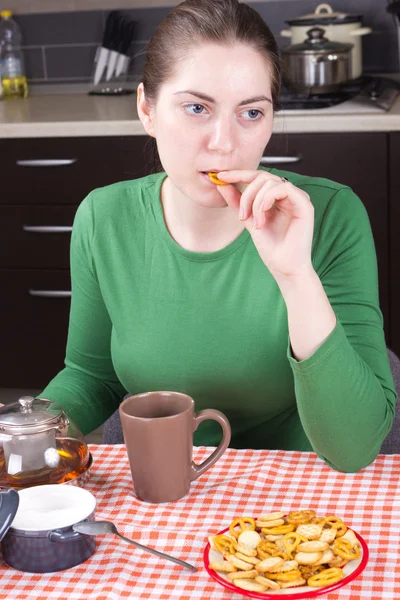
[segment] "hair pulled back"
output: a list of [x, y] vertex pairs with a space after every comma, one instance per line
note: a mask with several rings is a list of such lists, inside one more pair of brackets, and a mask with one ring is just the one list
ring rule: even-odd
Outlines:
[[249, 45], [266, 57], [270, 71], [273, 106], [277, 109], [280, 90], [281, 66], [279, 51], [274, 36], [258, 12], [237, 0], [185, 0], [171, 11], [156, 29], [148, 46], [142, 80], [145, 96], [151, 101], [156, 101], [161, 85], [174, 75], [177, 62], [185, 57], [189, 51], [202, 43], [233, 44], [237, 42]]

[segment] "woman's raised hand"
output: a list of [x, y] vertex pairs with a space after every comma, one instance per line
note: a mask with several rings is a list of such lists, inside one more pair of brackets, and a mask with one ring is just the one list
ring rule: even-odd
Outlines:
[[261, 258], [276, 279], [296, 277], [313, 270], [311, 259], [311, 251], [314, 223], [314, 208], [307, 193], [297, 187], [285, 179], [266, 171], [234, 170], [219, 173], [218, 178], [231, 184], [247, 184], [242, 194], [234, 185], [216, 186], [231, 209], [235, 211], [248, 229]]

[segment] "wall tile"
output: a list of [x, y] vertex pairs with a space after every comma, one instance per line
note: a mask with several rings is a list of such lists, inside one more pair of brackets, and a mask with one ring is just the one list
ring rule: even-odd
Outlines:
[[18, 15], [15, 18], [22, 28], [24, 45], [72, 44], [85, 43], [96, 43], [102, 40], [103, 26], [103, 11], [90, 11], [86, 12]]
[[41, 79], [41, 80], [45, 78], [45, 74], [43, 62], [43, 57], [42, 48], [24, 48], [23, 51], [25, 65], [26, 75], [29, 80], [36, 79]]
[[363, 54], [364, 70], [367, 72], [400, 72], [397, 38], [395, 34], [390, 34], [383, 32], [377, 32], [365, 37], [363, 44]]
[[91, 46], [78, 46], [46, 47], [46, 54], [47, 74], [49, 79], [69, 78], [72, 79], [85, 79], [89, 80], [92, 75], [94, 67], [94, 61], [97, 45]]
[[150, 39], [154, 31], [170, 10], [169, 8], [155, 8], [151, 9], [135, 9], [122, 11], [125, 14], [136, 22], [135, 39], [141, 41]]
[[[117, 0], [109, 0], [110, 10], [97, 10], [80, 12], [68, 12], [16, 15], [16, 19], [21, 25], [23, 31], [28, 79], [42, 79], [46, 77], [51, 80], [69, 79], [89, 80], [93, 72], [93, 63], [96, 47], [101, 41], [107, 16], [111, 10], [116, 10], [118, 6]], [[332, 0], [333, 9], [364, 15], [364, 24], [373, 27], [374, 34], [363, 38], [363, 55], [364, 67], [367, 72], [386, 71], [399, 72], [397, 34], [393, 18], [386, 12], [386, 0]], [[157, 26], [168, 13], [172, 7], [127, 9], [122, 12], [137, 22], [132, 49], [134, 54], [129, 70], [129, 77], [136, 79], [142, 74], [146, 45]], [[264, 2], [253, 2], [249, 4], [259, 12], [271, 29], [281, 47], [290, 44], [290, 39], [280, 37], [279, 33], [286, 25], [285, 21], [314, 11], [319, 0], [264, 0]], [[42, 50], [44, 46], [48, 73], [43, 64]]]

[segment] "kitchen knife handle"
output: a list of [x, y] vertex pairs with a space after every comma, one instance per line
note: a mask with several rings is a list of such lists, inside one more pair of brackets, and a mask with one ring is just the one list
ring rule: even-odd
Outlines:
[[23, 225], [23, 231], [33, 233], [68, 233], [72, 232], [72, 226], [39, 226]]
[[41, 159], [21, 160], [17, 160], [16, 163], [18, 166], [27, 167], [45, 167], [64, 166], [68, 166], [73, 164], [78, 160], [74, 158], [75, 159]]
[[71, 297], [72, 293], [68, 290], [41, 290], [29, 289], [29, 295], [36, 297], [47, 298], [67, 298]]
[[301, 161], [301, 156], [263, 156], [261, 159], [260, 164], [264, 165], [287, 164], [291, 164], [296, 163]]

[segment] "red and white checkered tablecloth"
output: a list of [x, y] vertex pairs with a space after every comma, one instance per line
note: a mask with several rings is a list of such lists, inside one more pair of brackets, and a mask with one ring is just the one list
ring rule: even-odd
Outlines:
[[[54, 574], [32, 574], [19, 572], [7, 567], [0, 559], [0, 599], [24, 599], [113, 600], [130, 597], [136, 600], [205, 599], [241, 600], [241, 594], [232, 593], [210, 579], [203, 566], [202, 555], [208, 536], [228, 526], [231, 520], [240, 515], [256, 515], [277, 510], [295, 510], [299, 508], [312, 508], [319, 514], [336, 514], [363, 536], [369, 546], [370, 559], [366, 568], [355, 581], [326, 597], [330, 599], [373, 600], [400, 598], [400, 455], [379, 456], [374, 464], [355, 474], [344, 474], [332, 470], [312, 453], [229, 449], [217, 463], [194, 483], [188, 496], [175, 503], [156, 505], [139, 502], [134, 495], [125, 446], [90, 446], [94, 461], [87, 487], [97, 498], [97, 519], [114, 521], [122, 533], [142, 543], [195, 564], [200, 570], [195, 574], [133, 548], [112, 535], [99, 537], [95, 554], [80, 566]], [[194, 450], [195, 462], [201, 462], [212, 449], [201, 447]]]

